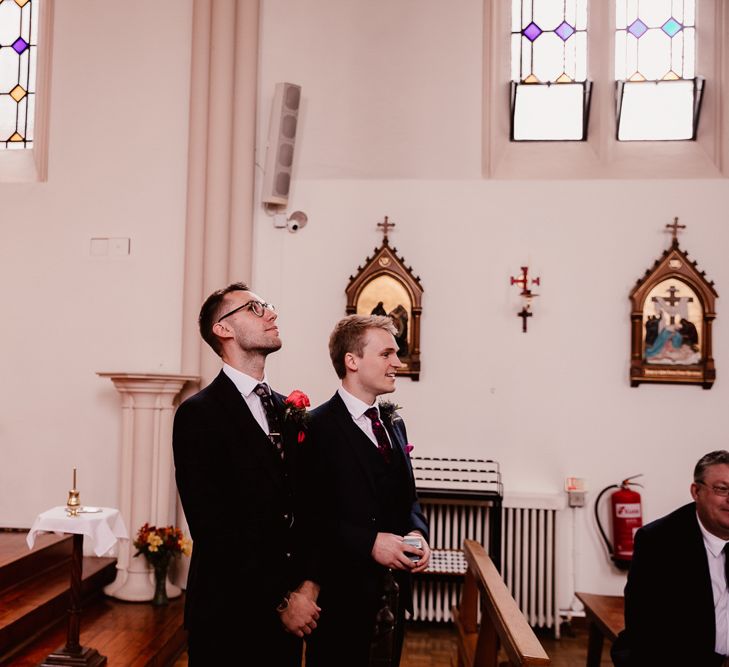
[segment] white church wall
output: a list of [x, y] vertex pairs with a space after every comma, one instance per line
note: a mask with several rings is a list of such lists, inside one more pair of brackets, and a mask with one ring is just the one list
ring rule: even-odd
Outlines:
[[[506, 488], [515, 492], [560, 492], [566, 476], [585, 477], [589, 490], [587, 508], [576, 511], [576, 590], [619, 594], [625, 581], [607, 562], [592, 519], [592, 504], [601, 488], [637, 473], [645, 473], [644, 514], [649, 521], [690, 500], [688, 487], [693, 466], [701, 454], [726, 445], [729, 353], [720, 297], [714, 337], [718, 380], [710, 392], [694, 386], [629, 386], [630, 331], [628, 294], [635, 282], [671, 242], [661, 228], [676, 216], [689, 226], [681, 241], [726, 299], [729, 271], [721, 255], [729, 239], [723, 216], [729, 188], [724, 180], [560, 181], [501, 181], [480, 179], [481, 2], [465, 0], [455, 7], [435, 0], [374, 3], [266, 0], [263, 6], [259, 147], [263, 148], [274, 82], [289, 81], [304, 87], [290, 208], [308, 213], [309, 225], [295, 235], [272, 227], [271, 220], [260, 211], [255, 224], [254, 286], [279, 308], [284, 347], [271, 361], [269, 372], [279, 390], [304, 389], [316, 404], [330, 397], [337, 384], [325, 347], [333, 323], [344, 313], [346, 280], [381, 241], [374, 225], [388, 214], [397, 224], [390, 241], [421, 276], [424, 288], [421, 381], [399, 380], [396, 395], [417, 453], [486, 456], [501, 462]], [[524, 263], [542, 280], [527, 334], [522, 334], [517, 290], [508, 283]], [[573, 556], [570, 536], [560, 537], [562, 563]], [[563, 581], [561, 607], [569, 607], [573, 585]]]
[[[0, 279], [3, 285], [3, 323], [0, 339], [3, 351], [0, 426], [0, 526], [28, 527], [38, 512], [65, 501], [73, 466], [78, 466], [82, 503], [111, 506], [118, 502], [119, 447], [121, 431], [120, 398], [109, 380], [96, 377], [96, 371], [179, 372], [190, 60], [191, 1], [172, 0], [101, 3], [65, 0], [55, 3], [48, 181], [34, 184], [0, 184], [3, 211], [0, 226]], [[125, 256], [90, 256], [90, 240], [97, 237], [130, 239], [131, 253]]]

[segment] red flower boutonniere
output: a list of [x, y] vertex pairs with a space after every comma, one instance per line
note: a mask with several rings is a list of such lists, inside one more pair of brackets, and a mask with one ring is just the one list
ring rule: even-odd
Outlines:
[[307, 395], [303, 392], [299, 390], [293, 390], [284, 401], [285, 407], [284, 420], [296, 424], [300, 429], [298, 433], [297, 440], [299, 444], [303, 443], [306, 435], [305, 431], [309, 416], [307, 409], [310, 405], [310, 401]]
[[414, 445], [413, 445], [409, 443], [407, 445], [406, 443], [405, 450], [406, 454], [410, 455], [414, 448]]

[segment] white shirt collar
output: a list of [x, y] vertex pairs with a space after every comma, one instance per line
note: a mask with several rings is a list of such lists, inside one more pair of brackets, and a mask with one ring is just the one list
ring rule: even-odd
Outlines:
[[235, 385], [238, 390], [244, 397], [248, 397], [259, 383], [268, 383], [265, 374], [262, 380], [259, 380], [240, 371], [225, 363], [223, 365], [223, 371], [231, 380]]
[[351, 394], [343, 386], [339, 386], [338, 392], [340, 396], [352, 417], [356, 420], [361, 418], [366, 410], [375, 407], [378, 411], [378, 417], [379, 415], [379, 410], [376, 399], [372, 406]]
[[704, 541], [706, 547], [714, 557], [718, 558], [721, 554], [728, 541], [720, 538], [714, 535], [707, 530], [702, 523], [697, 512], [697, 519]]

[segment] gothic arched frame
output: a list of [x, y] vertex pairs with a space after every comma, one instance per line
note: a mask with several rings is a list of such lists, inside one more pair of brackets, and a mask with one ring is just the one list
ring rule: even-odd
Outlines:
[[[697, 262], [689, 260], [687, 251], [681, 251], [675, 232], [672, 244], [637, 283], [630, 294], [631, 308], [631, 349], [630, 382], [632, 388], [642, 383], [660, 383], [699, 384], [705, 389], [710, 389], [716, 377], [716, 373], [712, 351], [712, 325], [715, 318], [715, 299], [719, 297], [711, 281], [706, 281], [705, 272], [697, 270]], [[670, 278], [686, 285], [696, 296], [700, 302], [702, 317], [699, 339], [699, 358], [695, 363], [677, 364], [647, 363], [645, 355], [644, 341], [646, 301], [651, 291]]]
[[408, 354], [400, 356], [404, 366], [397, 370], [398, 375], [406, 376], [415, 381], [419, 381], [420, 367], [420, 320], [422, 313], [422, 298], [423, 290], [419, 277], [414, 275], [411, 267], [406, 266], [404, 260], [397, 255], [397, 248], [391, 248], [386, 235], [381, 246], [375, 249], [372, 257], [367, 256], [364, 267], [359, 266], [356, 275], [352, 276], [345, 291], [347, 297], [346, 314], [370, 314], [362, 311], [363, 295], [368, 294], [368, 288], [376, 287], [384, 282], [391, 281], [406, 293], [410, 301], [408, 312]]

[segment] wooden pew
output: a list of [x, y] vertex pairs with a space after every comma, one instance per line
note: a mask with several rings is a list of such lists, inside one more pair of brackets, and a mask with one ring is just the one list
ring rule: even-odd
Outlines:
[[[460, 607], [452, 609], [458, 636], [458, 646], [457, 667], [501, 667], [498, 661], [499, 647], [503, 648], [509, 661], [501, 664], [515, 666], [550, 665], [549, 658], [506, 587], [498, 571], [482, 546], [476, 542], [467, 539], [464, 543], [464, 551], [468, 566], [463, 588]], [[478, 622], [479, 607], [482, 614], [480, 628]]]

